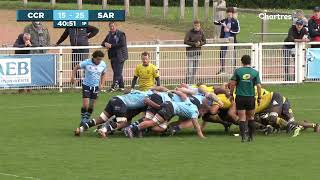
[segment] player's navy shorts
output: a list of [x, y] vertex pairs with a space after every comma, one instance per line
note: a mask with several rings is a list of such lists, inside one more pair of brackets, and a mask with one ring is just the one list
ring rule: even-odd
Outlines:
[[115, 115], [117, 117], [127, 117], [127, 107], [125, 103], [119, 98], [117, 97], [113, 97], [108, 103], [106, 107], [105, 106], [105, 111], [112, 116]]
[[146, 111], [146, 109], [144, 106], [143, 108], [135, 109], [129, 109], [128, 108], [126, 117], [128, 121], [131, 121], [133, 118], [141, 113]]
[[97, 86], [98, 87], [93, 87], [87, 86], [83, 84], [82, 87], [82, 97], [84, 98], [97, 99], [99, 92], [99, 87]]
[[273, 109], [272, 108], [278, 107], [282, 108], [284, 102], [283, 101], [283, 97], [280, 93], [274, 92], [272, 97], [271, 104], [270, 103], [271, 107], [269, 108]]
[[161, 108], [158, 112], [157, 114], [161, 116], [165, 121], [170, 121], [171, 119], [174, 115], [174, 109], [172, 103], [169, 101], [167, 101], [165, 102], [160, 105], [161, 107]]
[[236, 104], [236, 109], [239, 110], [254, 110], [255, 108], [255, 97], [253, 96], [239, 96], [237, 95], [235, 100]]
[[292, 117], [293, 119], [293, 110], [292, 112], [290, 101], [287, 99], [286, 99], [283, 104], [282, 107], [282, 114], [281, 114], [284, 120], [285, 119], [287, 121], [289, 121]]

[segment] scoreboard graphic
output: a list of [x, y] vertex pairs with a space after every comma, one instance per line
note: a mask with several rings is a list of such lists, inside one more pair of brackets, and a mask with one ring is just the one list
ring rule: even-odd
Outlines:
[[79, 28], [88, 26], [89, 22], [94, 21], [125, 21], [125, 10], [17, 10], [17, 21], [53, 21], [53, 28], [61, 28], [72, 27]]

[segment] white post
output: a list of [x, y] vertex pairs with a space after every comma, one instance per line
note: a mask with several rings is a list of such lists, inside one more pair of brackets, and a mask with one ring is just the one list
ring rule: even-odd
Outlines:
[[28, 2], [28, 0], [23, 0], [24, 7], [25, 6], [27, 6]]
[[82, 8], [82, 0], [77, 0], [78, 9], [81, 10]]
[[50, 3], [51, 1], [51, 6], [54, 7], [55, 7], [56, 3], [56, 0], [51, 0]]
[[302, 83], [304, 81], [305, 75], [306, 63], [305, 65], [306, 50], [305, 43], [296, 43], [296, 47], [295, 66], [295, 79], [297, 83]]
[[125, 15], [128, 16], [129, 16], [129, 8], [130, 4], [129, 0], [125, 0], [124, 2], [125, 10]]
[[160, 67], [160, 47], [158, 43], [155, 49], [156, 53], [156, 60], [155, 58], [156, 62], [156, 65], [159, 69]]
[[198, 0], [193, 0], [193, 20], [197, 19], [198, 17]]
[[253, 67], [257, 70], [259, 70], [259, 63], [258, 65], [259, 59], [259, 50], [258, 52], [259, 45], [256, 43], [254, 43], [251, 48], [251, 56], [253, 61], [252, 63]]
[[205, 9], [205, 20], [207, 21], [209, 18], [209, 14], [210, 0], [205, 0], [205, 5], [204, 3]]
[[262, 47], [263, 47], [261, 43], [258, 43], [257, 48], [258, 46], [258, 60], [257, 58], [258, 62], [258, 68], [257, 68], [259, 72], [261, 82], [263, 83], [263, 66], [262, 68], [263, 64], [262, 62], [263, 60], [263, 51]]
[[180, 0], [180, 19], [184, 19], [185, 15], [185, 0]]
[[151, 10], [150, 5], [150, 0], [145, 0], [145, 15], [146, 17], [150, 15], [150, 8]]
[[63, 50], [61, 47], [59, 50], [59, 62], [58, 60], [59, 64], [59, 91], [62, 92], [63, 90]]
[[102, 0], [102, 7], [105, 11], [107, 8], [107, 0]]
[[166, 18], [168, 14], [168, 0], [163, 0], [163, 14], [164, 18]]

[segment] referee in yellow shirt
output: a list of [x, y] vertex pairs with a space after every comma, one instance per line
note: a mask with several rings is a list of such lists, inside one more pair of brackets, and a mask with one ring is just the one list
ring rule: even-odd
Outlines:
[[139, 78], [139, 90], [143, 91], [147, 91], [148, 90], [155, 85], [155, 80], [157, 86], [160, 86], [160, 78], [159, 71], [158, 67], [150, 63], [150, 55], [148, 52], [144, 52], [141, 54], [142, 64], [137, 65], [137, 66], [134, 72], [134, 78], [133, 78], [131, 87], [133, 90]]

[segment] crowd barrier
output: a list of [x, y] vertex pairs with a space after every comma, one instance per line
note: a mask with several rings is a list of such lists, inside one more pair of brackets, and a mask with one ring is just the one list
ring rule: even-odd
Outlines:
[[[310, 48], [311, 43], [271, 42], [269, 43], [237, 43], [207, 44], [202, 48], [198, 66], [194, 68], [195, 72], [193, 81], [188, 83], [195, 83], [200, 82], [208, 84], [220, 84], [229, 80], [233, 73], [234, 69], [241, 66], [241, 57], [246, 54], [251, 55], [252, 59], [252, 66], [260, 72], [261, 79], [263, 84], [301, 83], [305, 81], [320, 81], [320, 75], [318, 71], [320, 65], [320, 49], [314, 48]], [[81, 88], [81, 83], [80, 79], [76, 85], [70, 83], [72, 71], [72, 66], [86, 58], [90, 58], [92, 52], [96, 50], [101, 50], [105, 52], [108, 51], [100, 46], [75, 47], [69, 46], [49, 47], [23, 48], [23, 50], [31, 50], [31, 54], [25, 55], [21, 55], [15, 54], [15, 50], [21, 50], [21, 48], [0, 48], [0, 90], [24, 88], [37, 89], [59, 89], [60, 92], [67, 88]], [[182, 44], [156, 44], [154, 45], [128, 45], [129, 58], [125, 63], [123, 75], [126, 87], [130, 85], [136, 65], [141, 63], [141, 53], [147, 50], [151, 55], [151, 62], [159, 67], [161, 78], [161, 84], [165, 86], [171, 86], [187, 82], [188, 60], [186, 52], [186, 45]], [[113, 73], [107, 56], [105, 59], [108, 65], [106, 88], [111, 86]], [[90, 54], [72, 54], [72, 49], [90, 49]], [[32, 50], [46, 50], [46, 54], [33, 54]], [[222, 67], [221, 62], [223, 58], [224, 62], [224, 73], [219, 73]], [[84, 77], [82, 73], [80, 77]]]

